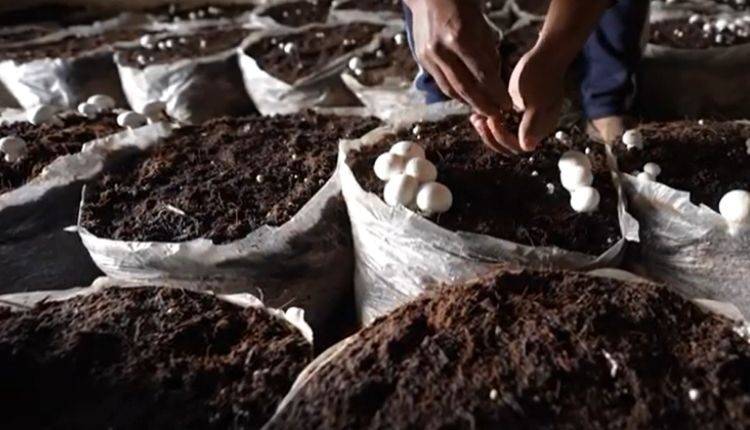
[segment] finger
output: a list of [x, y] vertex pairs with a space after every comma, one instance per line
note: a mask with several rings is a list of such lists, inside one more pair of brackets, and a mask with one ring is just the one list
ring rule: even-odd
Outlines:
[[466, 100], [452, 88], [443, 73], [440, 67], [439, 67], [431, 60], [429, 56], [422, 56], [420, 59], [420, 64], [425, 70], [435, 81], [435, 82], [443, 93], [449, 97], [465, 104], [468, 104]]
[[500, 104], [494, 102], [480, 86], [465, 64], [459, 58], [456, 54], [444, 47], [436, 49], [434, 58], [436, 65], [440, 68], [452, 89], [457, 93], [476, 111], [486, 116], [491, 116], [499, 114], [501, 108]]
[[503, 122], [502, 117], [498, 116], [488, 118], [487, 124], [495, 139], [509, 151], [517, 155], [521, 150], [517, 137], [512, 133], [507, 130]]
[[537, 147], [545, 137], [552, 133], [557, 124], [560, 109], [559, 104], [546, 108], [541, 108], [529, 107], [524, 113], [519, 129], [518, 141], [523, 149], [527, 151], [531, 151]]
[[464, 64], [473, 76], [479, 87], [483, 89], [492, 103], [498, 105], [502, 109], [512, 109], [512, 103], [511, 98], [508, 92], [508, 88], [501, 76], [501, 62], [498, 51], [494, 46], [490, 47], [483, 47], [471, 40], [469, 43], [463, 43], [455, 42], [450, 45], [458, 57]]
[[504, 155], [508, 155], [508, 151], [503, 146], [496, 142], [494, 137], [491, 132], [486, 122], [486, 118], [475, 115], [470, 116], [470, 121], [482, 140], [485, 145], [492, 150], [499, 153]]

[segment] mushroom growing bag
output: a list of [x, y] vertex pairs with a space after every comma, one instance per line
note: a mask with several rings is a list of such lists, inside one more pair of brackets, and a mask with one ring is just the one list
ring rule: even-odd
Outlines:
[[[22, 108], [29, 108], [42, 104], [47, 104], [73, 108], [93, 94], [107, 94], [114, 98], [120, 107], [126, 104], [113, 58], [112, 49], [106, 45], [95, 49], [83, 52], [68, 58], [57, 58], [51, 57], [35, 59], [30, 61], [17, 61], [11, 59], [0, 61], [0, 80]], [[73, 36], [91, 36], [105, 31], [143, 24], [143, 19], [126, 13], [120, 17], [96, 25], [72, 27], [50, 35], [36, 41], [52, 42]]]
[[0, 195], [0, 266], [2, 273], [1, 293], [43, 289], [67, 288], [83, 283], [88, 283], [100, 273], [93, 264], [77, 234], [63, 230], [75, 224], [83, 184], [105, 170], [108, 163], [116, 160], [122, 154], [138, 147], [149, 140], [157, 140], [164, 134], [167, 127], [163, 124], [156, 124], [133, 130], [128, 130], [86, 143], [80, 153], [60, 157], [48, 165], [43, 173], [21, 187]]
[[688, 192], [680, 191], [654, 181], [641, 181], [628, 174], [622, 174], [622, 181], [630, 203], [630, 208], [640, 224], [641, 256], [639, 263], [648, 277], [665, 283], [688, 298], [706, 299], [734, 304], [747, 319], [750, 315], [750, 290], [747, 283], [750, 278], [750, 229], [731, 232], [725, 219], [718, 213], [706, 205], [696, 205], [692, 203]]
[[370, 43], [337, 58], [333, 58], [330, 63], [320, 68], [308, 76], [305, 76], [290, 84], [264, 71], [255, 59], [246, 52], [247, 47], [269, 37], [282, 36], [333, 27], [337, 25], [358, 23], [384, 25], [386, 24], [378, 20], [370, 21], [342, 21], [335, 24], [315, 24], [295, 29], [276, 28], [254, 34], [247, 38], [238, 52], [240, 68], [242, 71], [245, 87], [259, 112], [264, 115], [295, 113], [312, 107], [357, 106], [358, 100], [342, 82], [340, 76], [349, 59], [376, 46], [379, 35], [375, 35]]
[[352, 226], [355, 256], [355, 289], [358, 311], [363, 322], [367, 323], [419, 295], [430, 285], [459, 283], [480, 276], [496, 268], [498, 263], [513, 263], [527, 267], [584, 270], [617, 265], [625, 248], [626, 239], [638, 241], [638, 225], [626, 211], [624, 199], [618, 199], [619, 222], [622, 238], [602, 254], [598, 256], [569, 251], [554, 247], [532, 247], [486, 235], [449, 230], [440, 226], [403, 206], [389, 207], [380, 197], [363, 189], [352, 170], [347, 164], [347, 154], [358, 149], [377, 144], [382, 139], [397, 130], [407, 127], [417, 120], [434, 121], [458, 112], [451, 107], [433, 105], [420, 110], [401, 113], [403, 123], [378, 129], [357, 140], [341, 142], [339, 153], [338, 171]]

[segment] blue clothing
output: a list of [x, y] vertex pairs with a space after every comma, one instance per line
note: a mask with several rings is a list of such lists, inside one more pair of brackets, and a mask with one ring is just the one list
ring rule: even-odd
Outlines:
[[[641, 36], [648, 14], [649, 4], [648, 0], [619, 0], [603, 15], [598, 25], [589, 38], [575, 64], [581, 82], [581, 101], [585, 115], [590, 119], [594, 119], [607, 116], [628, 114], [632, 107], [635, 90], [635, 80], [636, 70], [641, 54]], [[448, 100], [431, 77], [422, 70], [415, 80], [416, 88], [424, 92], [428, 104]], [[404, 5], [405, 19], [410, 46], [413, 47], [412, 26], [412, 18], [410, 10]]]

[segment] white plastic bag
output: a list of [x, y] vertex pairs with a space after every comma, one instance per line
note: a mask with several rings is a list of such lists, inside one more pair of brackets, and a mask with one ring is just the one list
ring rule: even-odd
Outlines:
[[[354, 106], [358, 104], [358, 99], [346, 87], [341, 80], [340, 74], [349, 59], [370, 49], [377, 44], [378, 35], [374, 37], [371, 43], [333, 60], [326, 66], [309, 76], [304, 77], [292, 84], [283, 81], [273, 76], [261, 69], [256, 60], [245, 52], [246, 48], [256, 42], [267, 37], [279, 36], [333, 27], [350, 22], [342, 22], [335, 24], [315, 24], [297, 29], [273, 29], [251, 35], [239, 49], [239, 63], [246, 89], [261, 114], [266, 115], [295, 113], [313, 107]], [[384, 23], [375, 21], [365, 21], [371, 23], [384, 25]]]
[[89, 282], [100, 273], [93, 264], [78, 236], [64, 229], [75, 224], [83, 184], [105, 170], [107, 164], [114, 161], [130, 148], [136, 148], [145, 141], [163, 136], [168, 128], [165, 124], [155, 124], [134, 130], [129, 130], [86, 143], [80, 153], [60, 157], [47, 166], [43, 173], [26, 184], [16, 189], [0, 195], [0, 269], [2, 276], [0, 283], [0, 294], [27, 290], [68, 288], [82, 282]]
[[[156, 100], [166, 102], [168, 116], [187, 123], [200, 123], [212, 118], [227, 115], [243, 115], [253, 112], [253, 104], [245, 90], [237, 58], [237, 49], [233, 47], [225, 51], [206, 56], [182, 59], [173, 62], [148, 65], [142, 68], [117, 63], [117, 68], [125, 96], [133, 109], [140, 112], [146, 103]], [[188, 27], [183, 26], [172, 33], [189, 31]]]
[[[492, 271], [500, 263], [514, 263], [527, 267], [585, 270], [616, 265], [623, 255], [626, 239], [638, 241], [638, 225], [626, 211], [624, 199], [620, 198], [618, 213], [623, 238], [601, 255], [594, 256], [553, 247], [532, 247], [489, 236], [465, 232], [453, 232], [442, 227], [402, 206], [390, 207], [378, 196], [363, 190], [346, 161], [347, 154], [357, 149], [376, 144], [386, 135], [392, 133], [398, 126], [377, 129], [359, 140], [341, 142], [339, 153], [338, 171], [352, 226], [355, 255], [355, 290], [358, 310], [362, 321], [366, 324], [425, 291], [425, 285], [461, 283]], [[443, 109], [439, 106], [432, 106], [422, 112], [433, 119], [456, 112], [451, 109]], [[418, 112], [412, 111], [413, 118]]]

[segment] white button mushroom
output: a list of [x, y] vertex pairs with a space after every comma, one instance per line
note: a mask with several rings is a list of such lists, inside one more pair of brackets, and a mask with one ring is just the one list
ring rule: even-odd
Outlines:
[[390, 152], [379, 155], [374, 164], [374, 172], [378, 178], [384, 181], [390, 180], [392, 176], [403, 173], [405, 165], [405, 160], [402, 156]]
[[569, 135], [565, 132], [561, 130], [556, 132], [554, 136], [556, 140], [562, 143], [566, 143], [569, 139]]
[[728, 222], [736, 224], [742, 224], [750, 222], [750, 192], [743, 190], [732, 190], [724, 195], [720, 201], [719, 206], [719, 211], [721, 214]]
[[6, 162], [12, 163], [17, 161], [24, 157], [27, 153], [27, 143], [22, 139], [15, 136], [8, 136], [0, 139], [0, 152], [6, 154], [4, 158]]
[[565, 169], [560, 172], [560, 179], [564, 188], [571, 192], [579, 188], [589, 186], [593, 183], [593, 175], [590, 170], [580, 166], [574, 166]]
[[114, 99], [110, 96], [101, 94], [97, 94], [92, 96], [88, 98], [87, 102], [95, 105], [99, 107], [100, 111], [106, 111], [114, 109], [116, 103]]
[[430, 161], [423, 158], [412, 158], [405, 164], [404, 173], [414, 177], [421, 183], [433, 182], [437, 179], [438, 173], [437, 168]]
[[282, 49], [286, 54], [290, 54], [295, 51], [296, 47], [294, 43], [290, 42], [289, 42], [285, 44], [284, 44]]
[[127, 111], [122, 113], [117, 116], [117, 124], [122, 127], [133, 128], [141, 127], [147, 123], [147, 119], [145, 116], [135, 112]]
[[405, 174], [397, 174], [390, 178], [384, 189], [384, 199], [387, 204], [391, 206], [401, 205], [408, 206], [414, 202], [419, 184], [416, 178]]
[[394, 36], [394, 39], [393, 39], [396, 45], [402, 45], [406, 40], [405, 36], [403, 33], [399, 33]]
[[423, 212], [427, 214], [443, 213], [448, 211], [451, 207], [453, 202], [453, 197], [451, 192], [448, 187], [437, 182], [430, 182], [422, 185], [417, 192], [416, 201], [417, 207]]
[[91, 103], [83, 102], [78, 105], [77, 109], [79, 113], [89, 118], [95, 118], [99, 112], [99, 107]]
[[573, 210], [580, 213], [585, 213], [597, 211], [600, 201], [600, 194], [595, 188], [588, 186], [577, 189], [571, 193], [570, 204]]
[[362, 69], [363, 65], [363, 62], [361, 58], [357, 57], [353, 57], [349, 60], [348, 64], [348, 68], [353, 71], [360, 69]]
[[141, 112], [145, 116], [150, 119], [158, 119], [163, 115], [166, 110], [166, 105], [163, 101], [157, 100], [152, 100], [143, 105]]
[[575, 150], [569, 150], [564, 152], [558, 162], [558, 167], [561, 171], [565, 170], [569, 168], [577, 167], [581, 167], [590, 170], [592, 167], [590, 159], [583, 153], [579, 151]]
[[647, 172], [641, 172], [637, 174], [637, 180], [644, 182], [651, 182], [655, 181], [656, 178], [654, 176]]
[[640, 132], [636, 129], [632, 129], [625, 132], [622, 137], [622, 141], [628, 149], [636, 148], [641, 149], [643, 148], [643, 138]]
[[408, 160], [412, 158], [426, 158], [424, 149], [418, 144], [414, 142], [410, 141], [400, 141], [391, 146], [390, 152], [401, 156]]
[[658, 164], [651, 162], [644, 164], [643, 170], [645, 174], [646, 173], [650, 175], [654, 178], [657, 178], [661, 173], [661, 168]]
[[155, 37], [151, 34], [147, 34], [142, 36], [139, 40], [140, 45], [144, 48], [148, 49], [152, 49], [153, 48], [156, 41]]
[[55, 115], [58, 111], [58, 108], [50, 105], [43, 105], [45, 104], [34, 107], [27, 112], [28, 117], [28, 121], [35, 125], [40, 125], [49, 122], [53, 122]]

